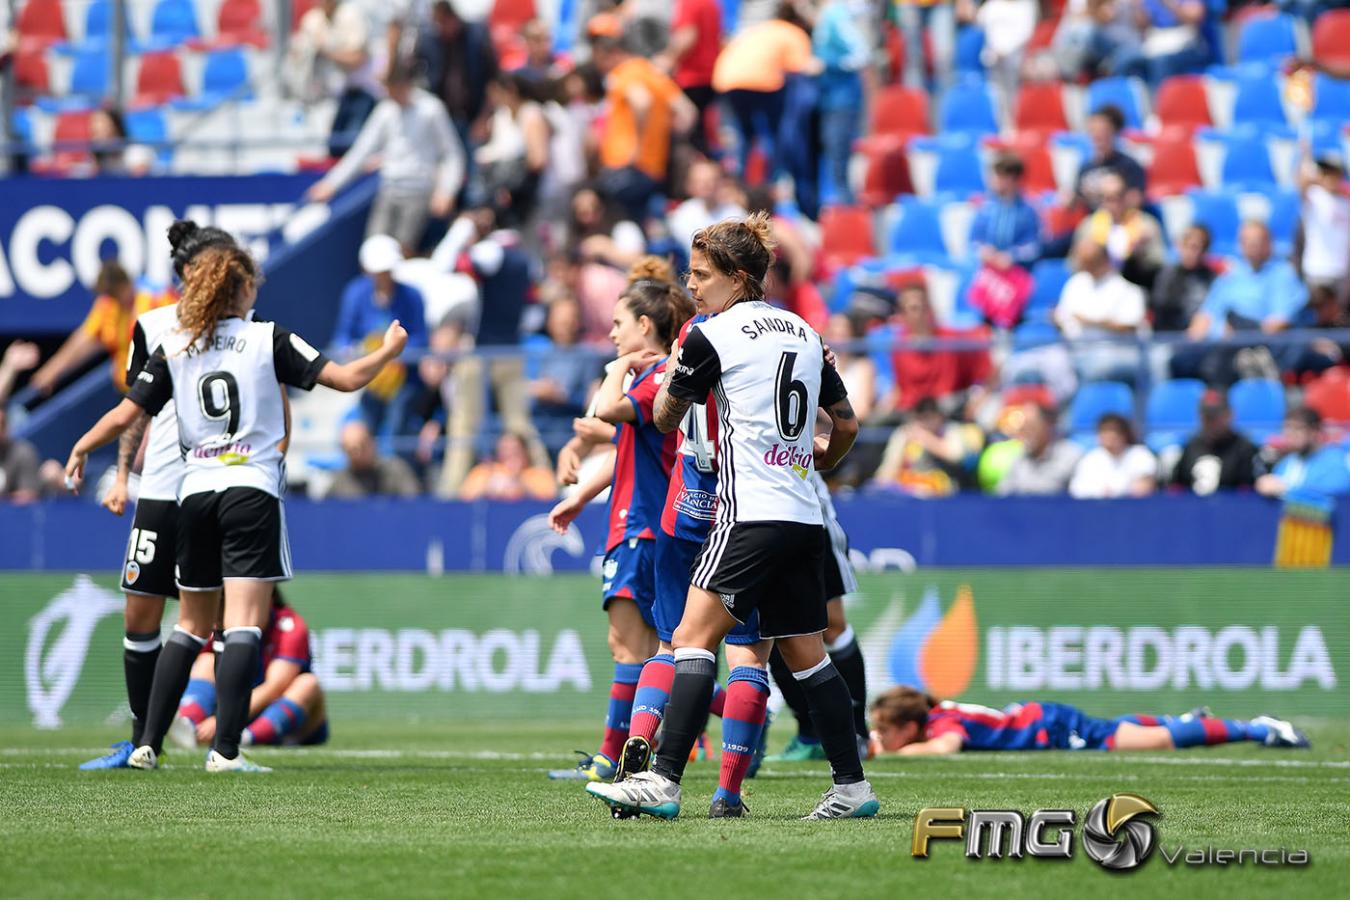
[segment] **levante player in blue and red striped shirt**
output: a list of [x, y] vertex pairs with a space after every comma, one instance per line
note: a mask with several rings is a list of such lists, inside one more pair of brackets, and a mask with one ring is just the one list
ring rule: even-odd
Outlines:
[[654, 401], [665, 373], [666, 353], [681, 327], [694, 313], [693, 301], [670, 279], [639, 277], [630, 282], [616, 304], [611, 338], [621, 356], [611, 365], [595, 399], [595, 416], [617, 427], [612, 469], [601, 469], [550, 512], [550, 524], [563, 533], [587, 502], [611, 485], [609, 529], [605, 546], [602, 598], [609, 620], [609, 643], [616, 663], [603, 740], [598, 754], [581, 762], [574, 777], [607, 781], [615, 775], [615, 763], [628, 736], [635, 692], [644, 663], [657, 651], [653, 606], [655, 599], [655, 541], [675, 457], [676, 437], [659, 432], [652, 423]]
[[1129, 715], [1112, 718], [1095, 718], [1067, 704], [1030, 701], [998, 709], [952, 701], [940, 701], [909, 686], [899, 686], [879, 696], [872, 705], [873, 748], [877, 753], [924, 754], [949, 754], [961, 751], [1074, 750], [1170, 750], [1247, 741], [1271, 747], [1308, 748], [1308, 738], [1287, 721], [1265, 715], [1247, 721], [1212, 717], [1204, 707], [1180, 716]]

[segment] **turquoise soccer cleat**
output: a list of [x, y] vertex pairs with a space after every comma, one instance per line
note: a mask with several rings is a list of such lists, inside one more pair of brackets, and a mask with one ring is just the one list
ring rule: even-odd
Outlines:
[[78, 769], [87, 771], [94, 770], [104, 770], [124, 768], [129, 768], [129, 760], [136, 747], [129, 741], [121, 741], [112, 745], [111, 752], [103, 756], [88, 761], [80, 765]]

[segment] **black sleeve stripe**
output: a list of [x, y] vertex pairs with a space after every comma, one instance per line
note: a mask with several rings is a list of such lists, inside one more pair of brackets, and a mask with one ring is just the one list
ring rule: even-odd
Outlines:
[[144, 330], [138, 318], [134, 326], [130, 349], [127, 360], [127, 368], [125, 374], [126, 383], [130, 386], [131, 382], [137, 377], [149, 360], [149, 354]]
[[326, 357], [298, 336], [278, 326], [274, 326], [274, 365], [278, 381], [307, 391], [313, 388], [321, 371], [328, 361]]
[[699, 403], [703, 403], [720, 378], [720, 359], [714, 347], [697, 325], [690, 329], [681, 347], [680, 353], [669, 381], [668, 393], [678, 399]]
[[149, 359], [129, 386], [128, 398], [152, 416], [157, 415], [174, 395], [171, 371], [164, 352], [160, 347]]

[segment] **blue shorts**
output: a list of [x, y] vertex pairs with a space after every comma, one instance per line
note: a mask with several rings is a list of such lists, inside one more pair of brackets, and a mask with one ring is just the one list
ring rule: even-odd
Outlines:
[[[693, 563], [702, 547], [702, 543], [673, 537], [661, 532], [655, 542], [656, 583], [655, 622], [658, 638], [668, 644], [673, 638], [673, 633], [683, 615], [689, 590]], [[737, 624], [725, 638], [727, 645], [747, 645], [759, 642], [758, 615], [756, 610], [745, 624]]]
[[1046, 730], [1050, 748], [1065, 750], [1112, 750], [1114, 734], [1119, 724], [1116, 720], [1094, 718], [1085, 714], [1073, 706], [1043, 701], [1041, 705], [1043, 712], [1042, 725]]
[[654, 627], [653, 606], [656, 591], [655, 582], [655, 540], [631, 537], [615, 547], [605, 555], [602, 570], [602, 609], [607, 609], [611, 599], [622, 598], [633, 600], [637, 605], [644, 622]]

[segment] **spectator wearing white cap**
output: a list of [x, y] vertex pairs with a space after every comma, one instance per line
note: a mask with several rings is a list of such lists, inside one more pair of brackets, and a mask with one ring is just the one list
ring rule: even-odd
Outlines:
[[[359, 250], [359, 260], [364, 274], [353, 279], [344, 290], [333, 344], [339, 354], [359, 354], [379, 344], [386, 329], [393, 320], [398, 319], [408, 331], [407, 354], [426, 348], [427, 338], [423, 298], [417, 288], [394, 280], [393, 271], [404, 258], [398, 241], [391, 236], [378, 234], [367, 238]], [[402, 360], [389, 363], [361, 395], [360, 413], [372, 432], [381, 437], [403, 434], [408, 402], [416, 387], [409, 384], [407, 366]]]

